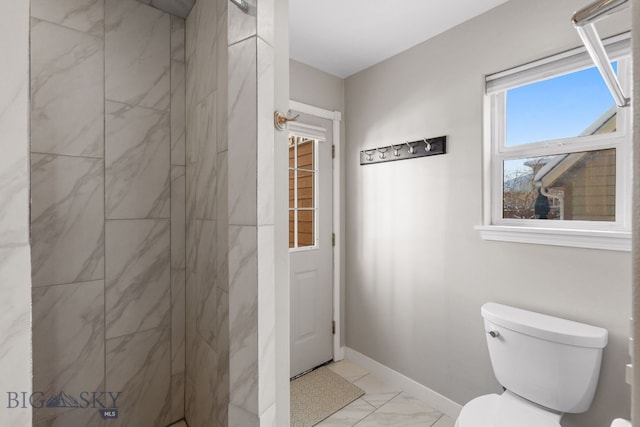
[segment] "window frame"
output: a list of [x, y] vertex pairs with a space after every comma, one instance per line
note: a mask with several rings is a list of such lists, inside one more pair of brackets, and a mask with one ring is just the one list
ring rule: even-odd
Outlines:
[[[506, 146], [506, 92], [511, 89], [593, 67], [583, 47], [486, 77], [484, 104], [484, 191], [483, 225], [478, 228], [483, 239], [527, 243], [629, 251], [631, 247], [631, 183], [632, 154], [631, 107], [617, 108], [616, 132], [535, 142], [512, 146]], [[503, 218], [504, 161], [510, 160], [606, 149], [616, 148], [616, 221], [551, 220]], [[618, 76], [625, 93], [630, 93], [631, 79], [631, 52], [627, 42], [628, 38], [626, 34], [605, 40], [605, 45], [615, 46], [610, 58], [618, 63]]]

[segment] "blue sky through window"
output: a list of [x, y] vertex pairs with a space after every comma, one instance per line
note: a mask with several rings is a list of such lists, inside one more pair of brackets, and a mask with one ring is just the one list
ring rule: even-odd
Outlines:
[[[614, 105], [614, 101], [597, 69], [593, 67], [588, 69], [547, 80], [508, 90], [506, 101], [507, 132], [506, 137], [507, 146], [519, 145], [534, 142], [558, 139], [578, 136], [610, 108]], [[617, 63], [613, 62], [614, 69], [617, 73]]]

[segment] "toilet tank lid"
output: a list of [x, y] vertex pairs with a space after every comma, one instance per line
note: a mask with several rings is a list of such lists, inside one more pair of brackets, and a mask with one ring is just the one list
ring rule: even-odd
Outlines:
[[608, 333], [606, 329], [525, 310], [505, 305], [494, 303], [487, 303], [482, 306], [481, 311], [483, 318], [495, 324], [514, 331], [550, 341], [576, 346], [598, 348], [604, 348], [608, 340]]

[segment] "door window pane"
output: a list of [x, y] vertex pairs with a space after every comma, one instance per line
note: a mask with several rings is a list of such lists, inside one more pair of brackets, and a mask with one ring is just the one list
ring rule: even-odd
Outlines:
[[503, 218], [559, 220], [603, 221], [615, 221], [616, 177], [616, 149], [577, 152], [553, 156], [507, 160], [503, 162]]
[[293, 135], [289, 138], [289, 248], [298, 248], [315, 246], [316, 233], [315, 229], [316, 223], [317, 208], [315, 204], [316, 194], [317, 171], [315, 167], [316, 147], [318, 141]]

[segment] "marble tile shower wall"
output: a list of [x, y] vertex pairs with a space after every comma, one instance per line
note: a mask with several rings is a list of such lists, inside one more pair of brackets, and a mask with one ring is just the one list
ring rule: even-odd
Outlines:
[[187, 343], [186, 416], [190, 427], [228, 426], [229, 374], [229, 339], [228, 306], [229, 302], [227, 245], [228, 237], [227, 198], [227, 118], [226, 114], [227, 82], [227, 0], [198, 0], [186, 20], [187, 132], [186, 136], [187, 228], [186, 246], [187, 258], [186, 305], [187, 309], [186, 330]]
[[187, 19], [186, 36], [187, 80], [187, 359], [186, 416], [190, 426], [275, 426], [274, 262], [273, 197], [273, 51], [272, 46], [273, 2], [249, 0], [250, 14], [245, 14], [226, 0], [198, 0]]
[[[4, 60], [0, 85], [0, 160], [0, 292], [3, 301], [0, 311], [0, 375], [3, 391], [31, 391], [31, 334], [30, 330], [31, 316], [29, 228], [29, 198], [28, 139], [29, 61], [28, 54], [29, 2], [10, 2], [4, 5], [0, 18], [0, 48]], [[31, 414], [29, 410], [8, 407], [4, 403], [0, 408], [0, 419], [3, 425], [31, 427]]]
[[[52, 395], [63, 391], [76, 398], [82, 392], [122, 392], [117, 402], [120, 418], [109, 425], [161, 426], [184, 417], [185, 353], [185, 202], [186, 198], [184, 21], [133, 0], [32, 0], [31, 16], [32, 100], [31, 114], [32, 268], [34, 389]], [[102, 425], [98, 410], [49, 408], [34, 410], [34, 426]]]
[[275, 338], [275, 315], [274, 168], [274, 130], [272, 118], [275, 103], [273, 34], [274, 0], [249, 1], [251, 13], [245, 14], [235, 7], [229, 7], [228, 39], [229, 47], [229, 93], [228, 97], [229, 131], [228, 169], [229, 173], [229, 272], [230, 382], [229, 426], [275, 426], [276, 381]]

